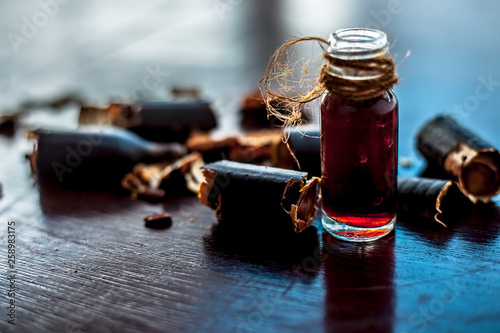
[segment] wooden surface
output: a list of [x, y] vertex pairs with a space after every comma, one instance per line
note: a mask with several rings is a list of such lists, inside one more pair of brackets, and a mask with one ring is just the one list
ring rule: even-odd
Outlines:
[[[50, 184], [34, 184], [24, 155], [31, 148], [21, 127], [13, 135], [0, 135], [0, 178], [5, 192], [0, 200], [0, 226], [2, 311], [0, 317], [0, 332], [500, 332], [500, 210], [496, 203], [475, 208], [444, 230], [400, 218], [393, 235], [369, 244], [352, 244], [333, 240], [321, 228], [319, 219], [302, 236], [291, 239], [262, 237], [218, 228], [213, 210], [200, 205], [194, 197], [184, 197], [154, 204], [102, 192], [64, 190]], [[119, 3], [93, 1], [63, 4], [49, 23], [15, 53], [6, 38], [1, 43], [0, 104], [5, 111], [28, 99], [46, 99], [72, 89], [81, 93], [90, 102], [106, 101], [115, 96], [128, 101], [151, 65], [169, 73], [155, 89], [144, 92], [151, 98], [163, 98], [165, 89], [177, 85], [197, 85], [219, 110], [219, 134], [239, 132], [237, 106], [243, 95], [255, 88], [265, 68], [268, 56], [290, 34], [327, 36], [333, 30], [349, 26], [370, 26], [388, 10], [387, 2], [373, 1], [368, 8], [362, 1], [316, 2], [307, 5], [299, 1], [211, 2], [186, 1], [181, 4], [160, 1]], [[453, 112], [455, 105], [471, 103], [481, 80], [500, 81], [499, 1], [401, 1], [400, 10], [379, 22], [392, 41], [397, 40], [392, 53], [413, 53], [399, 69], [403, 80], [396, 90], [400, 103], [400, 156], [412, 161], [413, 167], [400, 169], [400, 176], [418, 175], [424, 164], [414, 149], [414, 132], [432, 115], [446, 110], [500, 148], [499, 121], [500, 90], [498, 84], [490, 86], [488, 97], [468, 106], [465, 113]], [[16, 221], [16, 326], [8, 325], [6, 313], [8, 304], [7, 221]], [[25, 5], [1, 4], [2, 34], [21, 31], [23, 16], [32, 17], [40, 8], [36, 1]], [[75, 126], [76, 110], [70, 107], [56, 113], [42, 110], [23, 120], [25, 124], [53, 123], [70, 128]], [[173, 216], [173, 225], [164, 231], [144, 228], [143, 216], [168, 210]], [[304, 46], [305, 55], [312, 48]]]

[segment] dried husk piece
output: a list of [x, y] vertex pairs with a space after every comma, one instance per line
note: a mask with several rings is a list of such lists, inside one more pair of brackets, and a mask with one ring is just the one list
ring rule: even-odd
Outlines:
[[293, 161], [286, 147], [283, 147], [282, 137], [284, 133], [280, 130], [262, 130], [245, 133], [238, 135], [234, 135], [218, 139], [208, 135], [197, 135], [190, 138], [186, 143], [188, 151], [193, 151], [200, 152], [206, 162], [212, 162], [224, 159], [240, 162], [259, 164], [270, 164], [274, 166], [292, 165]]
[[[200, 184], [203, 179], [201, 172], [201, 168], [204, 164], [201, 154], [195, 153], [191, 153], [173, 162], [165, 161], [147, 165], [142, 163], [133, 167], [132, 172], [126, 174], [121, 182], [121, 186], [126, 190], [130, 191], [132, 199], [134, 199], [140, 196], [151, 199], [159, 199], [164, 198], [167, 194], [178, 193], [186, 189], [193, 193], [197, 194]], [[181, 177], [182, 181], [178, 182]]]

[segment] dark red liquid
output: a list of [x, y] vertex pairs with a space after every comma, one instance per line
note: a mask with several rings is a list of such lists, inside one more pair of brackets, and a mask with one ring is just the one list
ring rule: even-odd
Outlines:
[[346, 100], [336, 95], [326, 93], [321, 106], [321, 125], [322, 129], [321, 142], [322, 186], [323, 210], [326, 214], [335, 220], [352, 226], [369, 228], [382, 226], [390, 222], [394, 218], [396, 211], [397, 159], [398, 107], [397, 99], [391, 90], [380, 97], [373, 99], [359, 102]]

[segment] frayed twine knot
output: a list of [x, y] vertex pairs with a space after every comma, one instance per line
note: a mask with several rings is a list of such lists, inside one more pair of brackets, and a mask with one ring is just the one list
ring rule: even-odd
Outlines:
[[[283, 122], [283, 126], [289, 128], [303, 124], [302, 107], [306, 104], [318, 99], [327, 91], [340, 95], [349, 100], [366, 100], [380, 96], [398, 82], [398, 76], [395, 70], [395, 64], [389, 53], [383, 56], [369, 59], [353, 60], [345, 60], [332, 57], [328, 52], [325, 46], [329, 45], [328, 41], [320, 37], [302, 37], [293, 39], [283, 44], [271, 57], [264, 77], [261, 81], [263, 85], [263, 95], [269, 117], [273, 116]], [[303, 76], [299, 81], [291, 79], [295, 68], [290, 63], [289, 48], [302, 41], [316, 41], [322, 49], [327, 62], [322, 66], [318, 77], [313, 81], [313, 85], [304, 92], [297, 93], [291, 97], [290, 93], [294, 87], [289, 83], [299, 82], [300, 88], [305, 86], [307, 82], [304, 77], [308, 74], [306, 66], [302, 72]], [[338, 75], [343, 72], [348, 73], [354, 71], [373, 73], [366, 79], [353, 79], [346, 75]], [[275, 90], [270, 88], [270, 82], [275, 82], [279, 88]], [[289, 135], [285, 133], [284, 139], [286, 143]], [[331, 68], [335, 68], [337, 73], [332, 72]]]

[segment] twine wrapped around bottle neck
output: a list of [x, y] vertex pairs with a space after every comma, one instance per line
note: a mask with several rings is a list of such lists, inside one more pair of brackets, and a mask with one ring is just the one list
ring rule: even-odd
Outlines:
[[[303, 121], [301, 107], [306, 104], [319, 98], [327, 91], [341, 96], [346, 99], [356, 101], [366, 100], [380, 96], [398, 82], [398, 76], [395, 70], [395, 64], [389, 53], [375, 58], [354, 60], [350, 59], [346, 60], [332, 57], [323, 45], [329, 45], [328, 41], [320, 37], [300, 37], [286, 42], [276, 51], [270, 59], [263, 82], [264, 98], [268, 112], [268, 117], [274, 116], [283, 122], [285, 127], [299, 126]], [[292, 97], [289, 93], [293, 88], [289, 86], [289, 82], [301, 82], [301, 88], [304, 84], [304, 78], [292, 81], [293, 68], [290, 64], [290, 59], [288, 52], [291, 46], [304, 41], [316, 41], [324, 52], [324, 57], [327, 61], [322, 67], [313, 87]], [[344, 72], [348, 73], [354, 71], [376, 73], [368, 78], [358, 77], [354, 78], [347, 75], [341, 75], [332, 72], [330, 68], [335, 68], [339, 72]], [[271, 81], [275, 81], [280, 90], [274, 90], [270, 88]], [[302, 72], [307, 74], [307, 68]]]
[[[325, 52], [324, 57], [328, 62], [322, 66], [320, 73], [319, 82], [324, 88], [332, 93], [338, 94], [347, 99], [357, 101], [371, 99], [380, 96], [393, 87], [398, 81], [398, 76], [395, 70], [395, 64], [389, 53], [386, 56], [369, 59], [355, 60], [345, 60], [332, 57], [328, 52]], [[362, 72], [368, 71], [377, 73], [376, 77], [370, 78], [350, 79], [333, 74], [329, 69], [332, 67], [338, 68], [342, 70], [350, 70]]]

